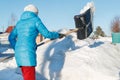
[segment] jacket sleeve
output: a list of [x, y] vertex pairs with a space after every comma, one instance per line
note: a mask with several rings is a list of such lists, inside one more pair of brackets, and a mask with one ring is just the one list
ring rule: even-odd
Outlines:
[[59, 38], [59, 33], [57, 32], [50, 32], [41, 21], [42, 20], [38, 20], [36, 24], [36, 26], [40, 34], [41, 34], [46, 38], [54, 39]]
[[9, 41], [11, 46], [12, 46], [13, 49], [15, 49], [16, 40], [17, 36], [17, 32], [15, 27], [10, 34], [8, 38]]

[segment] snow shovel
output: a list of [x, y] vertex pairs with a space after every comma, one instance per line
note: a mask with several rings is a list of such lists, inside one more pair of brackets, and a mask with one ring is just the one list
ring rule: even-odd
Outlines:
[[[69, 31], [65, 34], [66, 36], [70, 34], [70, 33], [77, 32], [77, 39], [81, 39], [79, 40], [85, 39], [90, 36], [90, 35], [93, 31], [92, 22], [93, 16], [93, 14], [90, 7], [89, 9], [84, 12], [83, 14], [75, 15], [74, 18], [76, 28]], [[46, 43], [50, 42], [52, 40], [48, 40], [46, 41], [41, 43], [37, 45], [37, 47]]]
[[90, 35], [93, 31], [92, 23], [93, 21], [93, 14], [91, 10], [91, 8], [90, 8], [82, 14], [78, 15], [75, 15], [74, 17], [76, 28], [80, 28], [77, 32], [77, 38], [81, 40], [84, 39], [85, 39], [90, 36]]

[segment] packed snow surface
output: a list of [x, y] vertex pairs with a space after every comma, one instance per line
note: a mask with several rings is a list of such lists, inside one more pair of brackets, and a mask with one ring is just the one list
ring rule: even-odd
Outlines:
[[[94, 39], [88, 38], [84, 40], [80, 40], [76, 39], [76, 34], [72, 34], [68, 36], [61, 39], [57, 39], [50, 42], [42, 45], [38, 47], [36, 52], [37, 56], [37, 57], [36, 76], [37, 80], [119, 80], [120, 62], [120, 44], [117, 44], [115, 45], [111, 43], [111, 37], [101, 37], [98, 39]], [[17, 67], [14, 56], [13, 58], [3, 62], [0, 62], [0, 80], [23, 80], [20, 69]], [[1, 48], [1, 54], [10, 53], [14, 53], [14, 51], [10, 48], [6, 48], [8, 49]]]

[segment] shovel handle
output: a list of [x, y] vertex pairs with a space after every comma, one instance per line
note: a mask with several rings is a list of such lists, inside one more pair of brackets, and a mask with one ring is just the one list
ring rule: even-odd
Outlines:
[[[65, 34], [66, 36], [70, 34], [71, 33], [76, 32], [81, 28], [77, 28], [73, 29], [69, 31], [66, 33]], [[41, 42], [41, 43], [37, 45], [37, 47], [47, 43], [53, 41], [51, 40], [47, 40], [43, 42]]]
[[66, 33], [65, 34], [66, 36], [70, 34], [71, 33], [76, 32], [80, 29], [78, 28], [74, 28], [76, 29], [73, 29], [69, 31]]

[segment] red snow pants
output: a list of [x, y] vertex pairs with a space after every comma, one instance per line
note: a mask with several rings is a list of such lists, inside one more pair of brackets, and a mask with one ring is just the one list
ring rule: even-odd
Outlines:
[[22, 66], [20, 67], [22, 72], [23, 78], [25, 80], [36, 80], [35, 75], [35, 67], [33, 66]]

